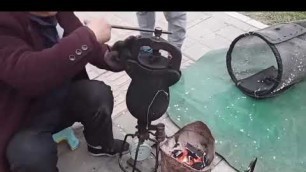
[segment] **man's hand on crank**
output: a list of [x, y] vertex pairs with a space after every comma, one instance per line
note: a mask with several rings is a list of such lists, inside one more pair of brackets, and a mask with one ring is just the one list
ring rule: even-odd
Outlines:
[[124, 70], [124, 63], [125, 59], [127, 59], [131, 58], [131, 50], [136, 40], [136, 38], [135, 36], [131, 36], [126, 39], [122, 41], [118, 41], [111, 47], [109, 52], [105, 54], [104, 60], [111, 70], [115, 72], [119, 72], [123, 70]]

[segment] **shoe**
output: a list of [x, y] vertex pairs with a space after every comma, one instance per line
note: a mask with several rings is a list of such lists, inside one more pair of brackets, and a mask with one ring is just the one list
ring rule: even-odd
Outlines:
[[[93, 147], [95, 146], [88, 145], [88, 149], [89, 153], [93, 156], [108, 156], [110, 157], [115, 156], [120, 154], [123, 142], [122, 140], [115, 139], [114, 142], [115, 143], [111, 145], [113, 146], [109, 148], [99, 146]], [[122, 154], [125, 154], [129, 152], [129, 143], [126, 142], [124, 145], [123, 149]]]

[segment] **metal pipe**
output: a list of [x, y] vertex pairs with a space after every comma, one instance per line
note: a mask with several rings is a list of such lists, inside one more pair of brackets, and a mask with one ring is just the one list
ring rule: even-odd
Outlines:
[[[124, 26], [116, 25], [111, 25], [112, 28], [117, 29], [130, 30], [139, 31], [146, 32], [150, 32], [154, 33], [155, 31], [156, 30], [146, 29], [135, 27]], [[167, 34], [172, 34], [172, 32], [164, 31], [163, 31], [160, 33]], [[86, 19], [84, 22], [85, 26], [86, 24], [87, 26], [88, 22]]]
[[[148, 32], [153, 32], [154, 34], [155, 30], [147, 29], [146, 29], [134, 27], [123, 26], [115, 25], [111, 25], [112, 28], [116, 29], [131, 30], [137, 31]], [[163, 34], [173, 34], [170, 32], [166, 31], [162, 31]]]

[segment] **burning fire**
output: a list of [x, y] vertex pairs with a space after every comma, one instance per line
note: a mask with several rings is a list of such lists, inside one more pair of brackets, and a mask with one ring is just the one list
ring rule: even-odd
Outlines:
[[[176, 159], [178, 162], [183, 163], [195, 169], [199, 170], [203, 169], [206, 165], [207, 164], [206, 159], [206, 153], [197, 149], [191, 145], [189, 144], [187, 144], [183, 150], [181, 149], [174, 149], [172, 152], [172, 157]], [[178, 145], [174, 146], [177, 147]]]
[[177, 159], [179, 162], [184, 163], [190, 166], [194, 165], [193, 164], [192, 160], [191, 160], [189, 156], [188, 158], [188, 151], [187, 150], [183, 150], [182, 154]]

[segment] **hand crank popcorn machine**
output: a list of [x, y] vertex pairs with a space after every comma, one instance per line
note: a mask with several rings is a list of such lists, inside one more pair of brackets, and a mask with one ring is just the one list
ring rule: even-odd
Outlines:
[[[169, 87], [175, 84], [180, 79], [181, 75], [180, 67], [182, 55], [179, 49], [169, 43], [161, 37], [161, 33], [170, 33], [161, 30], [160, 28], [156, 28], [154, 31], [148, 30], [143, 30], [141, 31], [154, 32], [154, 36], [150, 38], [138, 37], [131, 46], [131, 56], [127, 59], [123, 59], [125, 66], [125, 70], [131, 79], [131, 82], [127, 91], [126, 100], [127, 107], [132, 116], [137, 119], [137, 132], [134, 134], [127, 134], [125, 137], [124, 142], [126, 142], [128, 137], [137, 138], [138, 142], [131, 143], [130, 150], [130, 158], [126, 163], [132, 167], [132, 172], [139, 171], [138, 164], [147, 159], [153, 154], [155, 158], [155, 164], [150, 171], [157, 171], [159, 164], [159, 145], [166, 139], [165, 130], [165, 126], [162, 122], [153, 126], [152, 122], [160, 118], [166, 111], [168, 107], [170, 98]], [[124, 167], [122, 150], [119, 159], [119, 165], [122, 170], [126, 172], [130, 170]], [[148, 46], [153, 52], [141, 54], [141, 49]], [[146, 141], [152, 141], [156, 147], [156, 151], [154, 155], [151, 147]]]
[[302, 80], [306, 77], [306, 22], [297, 22], [295, 23], [290, 23], [275, 25], [256, 31], [240, 35], [233, 41], [227, 53], [226, 62], [229, 74], [237, 87], [245, 94], [252, 97], [260, 99], [265, 98], [272, 97], [281, 93]]

